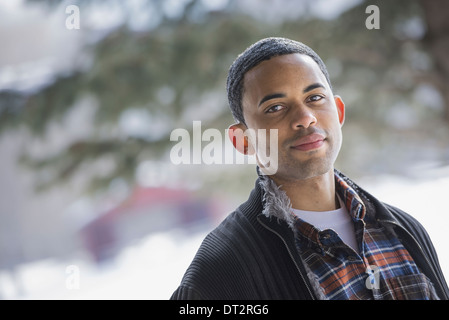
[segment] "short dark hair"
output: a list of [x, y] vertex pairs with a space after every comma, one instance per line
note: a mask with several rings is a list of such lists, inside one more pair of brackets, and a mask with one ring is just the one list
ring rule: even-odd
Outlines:
[[300, 42], [289, 39], [276, 37], [271, 37], [260, 40], [249, 47], [235, 59], [230, 68], [228, 73], [227, 84], [227, 90], [229, 105], [233, 116], [236, 122], [245, 123], [242, 107], [243, 87], [243, 80], [244, 76], [248, 71], [256, 66], [263, 61], [271, 59], [272, 57], [289, 54], [293, 54], [297, 53], [306, 55], [310, 57], [316, 62], [323, 73], [331, 89], [332, 88], [327, 69], [325, 65], [321, 59], [311, 48]]

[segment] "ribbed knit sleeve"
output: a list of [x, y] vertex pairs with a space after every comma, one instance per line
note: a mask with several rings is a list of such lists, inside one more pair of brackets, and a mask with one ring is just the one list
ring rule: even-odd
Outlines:
[[192, 288], [184, 286], [179, 286], [177, 290], [173, 293], [170, 299], [173, 300], [202, 300], [202, 297]]

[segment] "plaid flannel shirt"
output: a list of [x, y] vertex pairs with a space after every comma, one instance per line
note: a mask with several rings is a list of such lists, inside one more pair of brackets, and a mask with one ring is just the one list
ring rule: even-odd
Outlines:
[[321, 297], [338, 300], [347, 299], [374, 299], [378, 300], [393, 299], [438, 299], [432, 284], [425, 275], [421, 273], [409, 253], [397, 238], [393, 231], [381, 226], [376, 220], [373, 212], [367, 212], [365, 205], [355, 191], [343, 180], [336, 174], [336, 191], [345, 204], [348, 211], [354, 223], [356, 238], [359, 247], [358, 253], [345, 244], [340, 238], [336, 232], [331, 229], [321, 230], [293, 215], [297, 232], [296, 242], [300, 256], [313, 275], [311, 281], [317, 281], [321, 290]]

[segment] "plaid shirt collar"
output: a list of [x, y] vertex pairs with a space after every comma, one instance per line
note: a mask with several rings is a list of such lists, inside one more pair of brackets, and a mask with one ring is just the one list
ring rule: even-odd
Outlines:
[[366, 208], [363, 202], [353, 188], [352, 188], [335, 172], [336, 190], [337, 193], [344, 202], [347, 209], [352, 218], [356, 220], [364, 220], [366, 213]]
[[[336, 192], [343, 201], [349, 214], [360, 228], [356, 235], [358, 239], [364, 230], [365, 224], [364, 220], [366, 217], [366, 207], [361, 199], [354, 189], [350, 186], [335, 172]], [[333, 240], [329, 238], [329, 234], [323, 234], [323, 232], [314, 226], [308, 223], [291, 213], [294, 220], [294, 225], [296, 230], [299, 231], [298, 236], [307, 242], [310, 241], [312, 246], [316, 247], [316, 250], [324, 254], [325, 243]]]

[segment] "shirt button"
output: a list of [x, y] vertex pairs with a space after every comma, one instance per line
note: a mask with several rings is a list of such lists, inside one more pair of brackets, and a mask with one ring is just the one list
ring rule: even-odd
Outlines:
[[348, 261], [353, 262], [357, 260], [357, 257], [356, 257], [352, 255], [351, 255], [347, 257]]
[[330, 239], [331, 235], [329, 233], [325, 233], [321, 235], [321, 239], [326, 240]]

